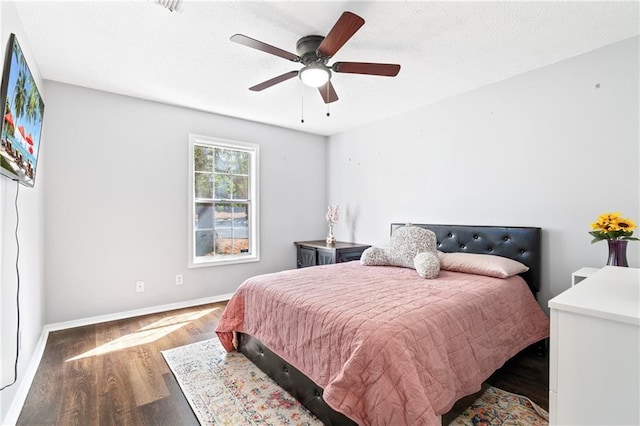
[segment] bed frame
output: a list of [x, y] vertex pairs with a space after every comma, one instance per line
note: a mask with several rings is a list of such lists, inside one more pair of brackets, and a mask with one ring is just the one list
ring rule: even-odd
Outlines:
[[[433, 231], [436, 235], [438, 243], [438, 250], [445, 252], [460, 252], [498, 255], [516, 260], [531, 268], [522, 275], [535, 297], [540, 287], [541, 247], [541, 229], [536, 227], [504, 227], [482, 226], [413, 224]], [[323, 399], [323, 389], [294, 367], [282, 359], [254, 337], [243, 333], [238, 333], [239, 343], [238, 349], [257, 366], [299, 401], [326, 425], [357, 425], [352, 420], [328, 406]], [[404, 223], [392, 223], [391, 233], [399, 227], [407, 225]]]

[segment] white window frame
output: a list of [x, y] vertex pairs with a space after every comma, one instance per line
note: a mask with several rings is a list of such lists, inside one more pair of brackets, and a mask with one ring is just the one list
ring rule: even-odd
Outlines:
[[[256, 262], [260, 260], [259, 227], [259, 145], [250, 143], [223, 139], [201, 135], [189, 134], [189, 222], [189, 251], [189, 267], [193, 268]], [[194, 150], [196, 145], [203, 145], [244, 151], [250, 153], [249, 192], [250, 201], [249, 206], [249, 253], [230, 254], [196, 257], [195, 240], [195, 207], [196, 201], [194, 179], [195, 175]]]

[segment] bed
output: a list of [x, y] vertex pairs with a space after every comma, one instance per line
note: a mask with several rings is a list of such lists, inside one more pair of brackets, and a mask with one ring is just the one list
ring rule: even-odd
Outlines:
[[[438, 251], [494, 255], [516, 260], [530, 268], [525, 273], [507, 278], [495, 278], [461, 272], [443, 271], [433, 281], [418, 277], [415, 270], [388, 266], [364, 266], [357, 262], [320, 266], [257, 276], [244, 282], [229, 302], [215, 331], [227, 350], [239, 350], [308, 408], [325, 424], [440, 424], [439, 416], [447, 412], [457, 400], [480, 389], [482, 382], [518, 352], [548, 337], [548, 320], [534, 299], [540, 285], [540, 228], [417, 224], [436, 233]], [[405, 224], [391, 224], [391, 234]]]

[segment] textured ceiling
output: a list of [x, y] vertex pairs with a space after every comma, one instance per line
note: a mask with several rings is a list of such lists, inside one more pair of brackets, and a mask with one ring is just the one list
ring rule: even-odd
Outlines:
[[[638, 1], [614, 2], [409, 2], [349, 1], [307, 2], [182, 1], [173, 13], [150, 1], [28, 1], [15, 3], [29, 40], [29, 45], [44, 78], [86, 87], [252, 120], [323, 135], [331, 135], [429, 104], [439, 100], [580, 54], [639, 34]], [[365, 19], [366, 23], [330, 61], [384, 62], [402, 64], [402, 69], [396, 78], [334, 73], [332, 80], [340, 100], [330, 105], [331, 117], [326, 116], [327, 109], [316, 89], [305, 88], [297, 77], [260, 92], [250, 92], [249, 87], [286, 72], [300, 69], [300, 65], [229, 41], [230, 36], [240, 33], [294, 53], [296, 41], [302, 36], [313, 34], [326, 35], [344, 10], [352, 11]], [[305, 123], [300, 122], [303, 111]]]

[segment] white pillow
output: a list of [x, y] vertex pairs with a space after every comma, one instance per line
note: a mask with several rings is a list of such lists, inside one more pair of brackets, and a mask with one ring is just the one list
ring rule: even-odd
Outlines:
[[440, 262], [440, 269], [445, 270], [475, 274], [501, 278], [505, 278], [525, 272], [529, 270], [527, 266], [517, 261], [505, 257], [485, 254], [463, 253], [446, 253], [438, 251], [438, 255]]

